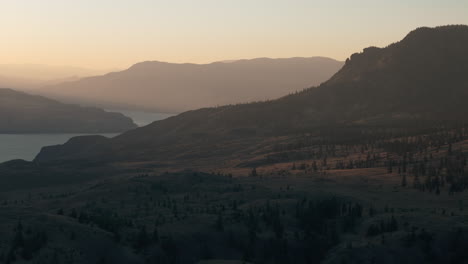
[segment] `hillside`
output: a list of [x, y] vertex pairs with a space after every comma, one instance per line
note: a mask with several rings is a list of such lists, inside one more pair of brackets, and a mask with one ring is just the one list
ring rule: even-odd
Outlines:
[[179, 64], [150, 61], [136, 64], [124, 71], [111, 73], [101, 76], [85, 78], [77, 81], [48, 86], [41, 89], [43, 94], [59, 99], [108, 107], [123, 107], [156, 110], [163, 112], [180, 112], [205, 107], [275, 99], [286, 94], [296, 92], [308, 87], [318, 85], [328, 79], [342, 67], [343, 63], [328, 58], [315, 57], [309, 58], [270, 59], [264, 58], [213, 63], [209, 64]]
[[0, 89], [0, 133], [91, 133], [114, 132], [121, 132], [137, 127], [130, 118], [126, 117], [119, 113], [112, 113], [96, 108], [87, 108], [74, 105], [64, 104], [54, 100], [39, 96], [35, 96], [9, 89]]
[[234, 156], [240, 151], [244, 151], [269, 137], [321, 131], [328, 127], [371, 126], [397, 127], [401, 125], [416, 126], [433, 125], [443, 121], [458, 120], [466, 120], [468, 93], [468, 26], [446, 26], [435, 28], [421, 28], [412, 32], [401, 41], [384, 48], [367, 48], [361, 53], [352, 55], [343, 68], [328, 81], [318, 87], [268, 102], [208, 108], [192, 111], [131, 131], [108, 141], [90, 145], [84, 144], [78, 148], [62, 147], [45, 148], [37, 157], [36, 161], [52, 161], [56, 159], [87, 159], [93, 156], [108, 160], [169, 160], [227, 156]]

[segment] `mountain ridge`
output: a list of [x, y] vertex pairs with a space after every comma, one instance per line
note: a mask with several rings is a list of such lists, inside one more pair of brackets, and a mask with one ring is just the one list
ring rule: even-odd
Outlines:
[[[62, 147], [44, 148], [35, 160], [39, 162], [62, 160], [64, 156], [73, 159], [81, 159], [93, 155], [100, 158], [106, 156], [106, 160], [179, 160], [185, 157], [226, 156], [234, 156], [255, 144], [259, 144], [267, 138], [291, 134], [309, 133], [322, 130], [328, 127], [367, 126], [390, 128], [404, 124], [408, 126], [431, 126], [443, 122], [466, 120], [468, 108], [465, 103], [468, 98], [468, 79], [465, 73], [468, 72], [468, 26], [448, 26], [429, 29], [423, 28], [412, 32], [402, 41], [383, 48], [367, 48], [361, 53], [353, 54], [342, 69], [328, 81], [315, 88], [311, 88], [272, 101], [201, 109], [187, 112], [123, 134], [104, 143], [98, 144], [90, 151], [78, 151], [58, 156], [53, 153]], [[419, 30], [429, 34], [429, 39], [414, 38], [414, 34], [419, 35]], [[428, 56], [438, 50], [443, 50], [441, 56]], [[439, 67], [450, 64], [450, 68]], [[442, 40], [450, 38], [451, 42]]]
[[182, 63], [172, 63], [156, 61], [147, 61], [138, 63], [123, 71], [109, 73], [105, 75], [84, 78], [75, 82], [70, 82], [41, 88], [41, 94], [64, 100], [92, 105], [111, 105], [115, 108], [119, 105], [130, 108], [153, 110], [164, 112], [180, 112], [204, 107], [275, 99], [285, 94], [292, 93], [305, 88], [317, 85], [326, 80], [342, 67], [343, 63], [332, 59], [320, 57], [310, 58], [292, 58], [276, 59], [262, 58], [247, 60], [238, 60], [230, 63], [218, 62], [206, 64]]

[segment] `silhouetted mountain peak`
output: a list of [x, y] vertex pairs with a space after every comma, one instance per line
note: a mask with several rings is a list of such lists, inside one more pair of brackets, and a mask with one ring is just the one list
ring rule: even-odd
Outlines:
[[[417, 78], [429, 80], [441, 73], [446, 72], [446, 68], [458, 63], [462, 68], [467, 65], [468, 50], [466, 47], [468, 44], [468, 26], [460, 25], [444, 26], [432, 28], [422, 27], [411, 32], [401, 41], [390, 45], [385, 48], [371, 47], [366, 48], [360, 53], [355, 53], [346, 61], [345, 65], [336, 75], [332, 77], [328, 84], [361, 80], [364, 75], [373, 75], [368, 78], [383, 78], [383, 71], [387, 78], [394, 78], [395, 75], [409, 79], [420, 76]], [[450, 70], [455, 74], [459, 72], [460, 66]], [[434, 73], [436, 75], [429, 76], [425, 76], [430, 73]]]
[[430, 27], [421, 27], [414, 30], [407, 34], [405, 38], [400, 42], [407, 44], [411, 42], [420, 44], [418, 43], [429, 41], [433, 42], [438, 40], [441, 41], [455, 39], [459, 39], [462, 34], [468, 34], [468, 25], [444, 25], [446, 26]]

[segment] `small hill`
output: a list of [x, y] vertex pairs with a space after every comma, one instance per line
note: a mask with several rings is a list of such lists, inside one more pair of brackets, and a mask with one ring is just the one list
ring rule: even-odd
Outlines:
[[136, 64], [126, 70], [64, 83], [45, 87], [41, 90], [43, 94], [51, 97], [69, 101], [114, 108], [123, 107], [156, 110], [162, 112], [179, 112], [206, 107], [274, 99], [303, 89], [308, 87], [318, 85], [328, 79], [342, 67], [344, 63], [328, 58], [315, 57], [311, 58], [298, 58], [276, 59], [261, 58], [249, 60], [241, 60], [226, 62], [217, 62], [209, 64], [178, 64], [153, 61], [149, 61]]
[[0, 89], [0, 133], [90, 133], [121, 132], [137, 127], [131, 119], [119, 113], [112, 113], [96, 108], [86, 108], [75, 105], [65, 104], [44, 97], [31, 95], [9, 89]]

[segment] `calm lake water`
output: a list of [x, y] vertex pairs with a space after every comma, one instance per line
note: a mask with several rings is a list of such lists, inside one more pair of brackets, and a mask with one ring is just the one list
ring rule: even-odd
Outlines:
[[162, 120], [175, 115], [175, 114], [162, 113], [146, 112], [133, 111], [125, 110], [117, 110], [113, 109], [111, 110], [106, 110], [108, 111], [115, 112], [119, 112], [133, 119], [134, 122], [139, 126], [144, 126], [149, 124], [155, 121]]
[[[14, 159], [22, 159], [30, 161], [38, 154], [42, 147], [52, 145], [63, 144], [73, 137], [88, 134], [0, 134], [0, 163]], [[143, 126], [151, 123], [155, 121], [164, 119], [173, 115], [173, 114], [154, 113], [133, 111], [113, 110], [108, 110], [111, 111], [120, 112], [133, 119], [138, 126]], [[119, 134], [100, 134], [107, 137], [113, 137]]]

